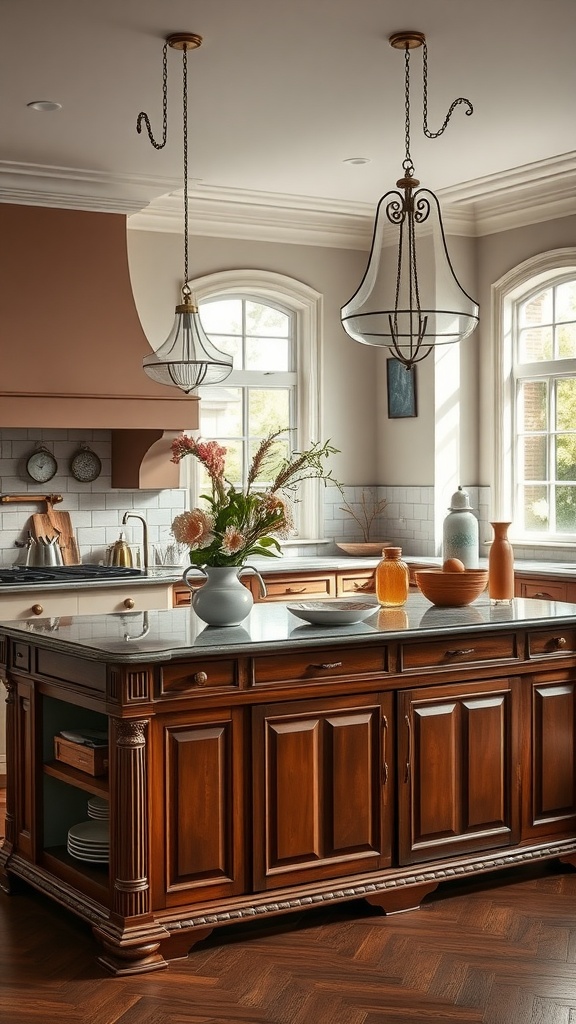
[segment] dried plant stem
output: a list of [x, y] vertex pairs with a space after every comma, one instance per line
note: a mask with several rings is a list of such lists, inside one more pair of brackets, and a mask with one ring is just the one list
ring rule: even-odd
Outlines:
[[385, 498], [377, 502], [366, 496], [366, 492], [363, 489], [360, 504], [360, 510], [357, 514], [347, 501], [340, 509], [352, 517], [361, 529], [364, 543], [370, 541], [370, 533], [375, 519], [385, 512], [388, 503]]

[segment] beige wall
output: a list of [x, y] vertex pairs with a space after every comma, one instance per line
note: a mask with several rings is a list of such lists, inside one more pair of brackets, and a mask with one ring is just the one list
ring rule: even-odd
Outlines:
[[[345, 484], [377, 484], [375, 477], [379, 439], [376, 423], [377, 385], [375, 350], [352, 342], [343, 330], [340, 320], [340, 308], [356, 288], [363, 273], [366, 254], [350, 250], [229, 239], [196, 237], [190, 240], [190, 278], [228, 270], [252, 268], [270, 271], [292, 277], [323, 294], [324, 328], [322, 346], [322, 401], [323, 411], [322, 438], [330, 440], [342, 453], [334, 459], [334, 475]], [[175, 302], [179, 301], [183, 263], [181, 237], [175, 234], [128, 230], [128, 244], [130, 271], [135, 301], [146, 336], [157, 346], [165, 339], [172, 325]]]

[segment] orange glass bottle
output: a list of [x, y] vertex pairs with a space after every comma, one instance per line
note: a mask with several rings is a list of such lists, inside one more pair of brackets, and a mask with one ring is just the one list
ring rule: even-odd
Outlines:
[[409, 591], [409, 570], [407, 564], [401, 559], [402, 549], [397, 547], [388, 547], [383, 550], [383, 558], [375, 570], [376, 596], [379, 603], [382, 607], [399, 607], [406, 602]]

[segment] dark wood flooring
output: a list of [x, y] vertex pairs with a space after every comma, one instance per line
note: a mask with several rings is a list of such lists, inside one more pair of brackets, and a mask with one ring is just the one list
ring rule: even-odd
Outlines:
[[0, 1024], [481, 1024], [576, 1024], [576, 872], [556, 863], [467, 883], [448, 883], [426, 899], [420, 910], [387, 918], [362, 901], [215, 932], [185, 960], [173, 962], [167, 971], [129, 978], [115, 978], [105, 973], [94, 960], [97, 950], [88, 927], [28, 888], [10, 897], [0, 891]]

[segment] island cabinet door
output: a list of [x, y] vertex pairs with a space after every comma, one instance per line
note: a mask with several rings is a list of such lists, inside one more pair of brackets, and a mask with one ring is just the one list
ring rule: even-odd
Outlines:
[[505, 679], [417, 689], [401, 693], [398, 707], [399, 783], [399, 857], [401, 865], [457, 856], [516, 843], [520, 835], [520, 727], [521, 717], [519, 681]]
[[392, 696], [377, 695], [305, 701], [258, 707], [253, 711], [253, 757], [254, 885], [257, 891], [374, 870], [391, 864], [391, 825], [393, 778]]
[[158, 716], [152, 723], [153, 735], [151, 758], [151, 870], [154, 908], [174, 906], [237, 894], [244, 890], [243, 730], [242, 710], [222, 710]]
[[543, 673], [525, 681], [524, 698], [530, 705], [527, 714], [531, 721], [532, 742], [524, 744], [526, 762], [524, 771], [531, 784], [524, 786], [523, 839], [562, 834], [573, 835], [576, 827], [576, 681], [573, 671], [567, 670], [561, 672]]

